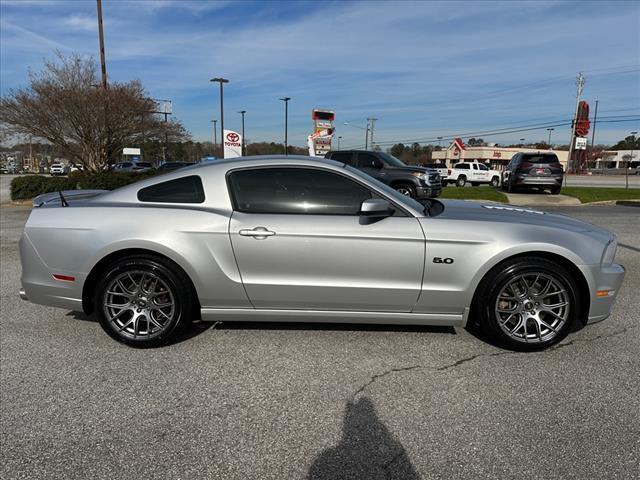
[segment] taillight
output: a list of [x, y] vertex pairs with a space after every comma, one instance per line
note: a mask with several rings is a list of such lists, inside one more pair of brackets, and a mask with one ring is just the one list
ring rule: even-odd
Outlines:
[[451, 169], [448, 169], [448, 175], [450, 176], [452, 173]]
[[73, 282], [75, 281], [75, 277], [67, 275], [57, 274], [52, 274], [53, 278], [60, 281], [66, 281]]

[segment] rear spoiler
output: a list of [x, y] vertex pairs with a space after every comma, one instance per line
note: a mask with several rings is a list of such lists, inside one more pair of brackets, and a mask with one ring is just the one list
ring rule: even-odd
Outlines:
[[45, 193], [34, 198], [32, 203], [33, 207], [41, 207], [45, 205], [61, 204], [63, 206], [67, 206], [69, 201], [90, 199], [105, 193], [109, 190], [66, 190], [64, 191], [60, 191]]

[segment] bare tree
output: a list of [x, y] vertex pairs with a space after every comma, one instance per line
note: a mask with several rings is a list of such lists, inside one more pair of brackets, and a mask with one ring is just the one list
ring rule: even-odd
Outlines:
[[74, 162], [83, 164], [88, 170], [97, 171], [117, 159], [123, 147], [133, 146], [143, 141], [182, 141], [190, 137], [180, 122], [172, 120], [167, 122], [152, 113], [156, 108], [155, 102], [146, 93], [140, 82], [136, 80], [124, 83], [111, 82], [107, 89], [100, 88], [96, 64], [93, 58], [85, 59], [75, 54], [68, 57], [58, 54], [58, 62], [46, 61], [42, 73], [30, 73], [30, 88], [12, 90], [0, 100], [0, 123], [12, 134], [27, 134], [47, 140], [59, 148], [63, 155]]

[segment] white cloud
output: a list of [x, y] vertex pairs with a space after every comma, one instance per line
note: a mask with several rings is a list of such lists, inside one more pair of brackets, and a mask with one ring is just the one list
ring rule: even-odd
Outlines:
[[63, 24], [73, 29], [81, 30], [90, 32], [97, 31], [97, 18], [81, 14], [72, 14], [63, 20]]

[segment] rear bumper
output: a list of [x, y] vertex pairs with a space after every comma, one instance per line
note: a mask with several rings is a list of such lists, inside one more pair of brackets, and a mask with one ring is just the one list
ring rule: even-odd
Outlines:
[[[589, 324], [596, 323], [605, 319], [610, 315], [625, 275], [625, 270], [623, 266], [614, 263], [610, 265], [604, 266], [597, 265], [583, 266], [583, 268], [587, 269], [593, 282], [590, 286], [590, 307], [587, 322]], [[603, 292], [604, 290], [610, 293], [606, 296], [598, 296], [597, 292]]]
[[562, 186], [563, 177], [562, 175], [542, 176], [528, 176], [517, 175], [515, 179], [514, 185], [519, 186]]

